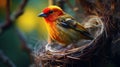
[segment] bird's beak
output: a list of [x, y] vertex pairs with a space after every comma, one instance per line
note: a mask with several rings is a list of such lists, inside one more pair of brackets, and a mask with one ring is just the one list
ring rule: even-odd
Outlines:
[[37, 16], [40, 17], [47, 17], [47, 15], [43, 13], [41, 13]]

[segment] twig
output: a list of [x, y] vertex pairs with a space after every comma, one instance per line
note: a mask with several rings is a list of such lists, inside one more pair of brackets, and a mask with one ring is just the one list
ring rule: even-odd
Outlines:
[[10, 0], [7, 0], [6, 7], [6, 24], [9, 24], [10, 22]]
[[0, 24], [0, 28], [1, 30], [6, 29], [13, 23], [11, 23], [10, 14], [10, 0], [7, 0], [6, 3], [6, 22], [5, 22], [2, 24]]
[[18, 8], [18, 9], [15, 14], [13, 18], [13, 20], [17, 19], [19, 16], [23, 14], [25, 6], [27, 5], [28, 0], [22, 0], [22, 2]]
[[10, 0], [7, 0], [6, 7], [6, 22], [9, 23], [10, 23]]
[[69, 56], [66, 57], [77, 60], [80, 60], [80, 58]]
[[29, 48], [27, 44], [24, 36], [21, 31], [20, 31], [17, 29], [15, 29], [18, 36], [22, 45], [21, 45], [23, 50], [25, 50], [29, 55], [31, 53], [31, 49]]
[[7, 67], [16, 67], [16, 65], [5, 55], [4, 54], [0, 49], [0, 60], [1, 60], [7, 65], [9, 66]]

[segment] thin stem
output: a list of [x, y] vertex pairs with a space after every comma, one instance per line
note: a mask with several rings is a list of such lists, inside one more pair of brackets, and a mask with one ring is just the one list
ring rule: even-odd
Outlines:
[[13, 61], [9, 59], [2, 51], [1, 49], [0, 51], [0, 60], [3, 61], [3, 64], [4, 62], [7, 66], [12, 67], [16, 67], [16, 65], [12, 62]]

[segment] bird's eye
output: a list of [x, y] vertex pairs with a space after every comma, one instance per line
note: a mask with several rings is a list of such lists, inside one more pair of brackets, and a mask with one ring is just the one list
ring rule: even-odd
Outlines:
[[51, 10], [50, 9], [49, 14], [51, 14], [55, 11]]

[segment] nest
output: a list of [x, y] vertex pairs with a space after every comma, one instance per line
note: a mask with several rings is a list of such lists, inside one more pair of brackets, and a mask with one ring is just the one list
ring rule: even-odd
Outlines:
[[59, 67], [66, 67], [67, 64], [67, 66], [72, 65], [74, 65], [82, 61], [86, 61], [92, 58], [96, 51], [97, 48], [98, 50], [101, 45], [100, 44], [96, 44], [98, 40], [99, 41], [101, 37], [100, 35], [104, 32], [103, 31], [104, 27], [100, 17], [96, 16], [90, 16], [88, 17], [84, 20], [82, 24], [83, 24], [86, 29], [88, 29], [88, 30], [94, 37], [95, 38], [88, 43], [87, 44], [83, 42], [82, 44], [83, 44], [82, 46], [75, 48], [65, 51], [61, 52], [52, 52], [46, 51], [45, 52], [44, 47], [39, 50], [39, 54], [36, 56], [35, 57], [35, 65], [38, 67], [42, 66], [43, 67], [52, 67], [50, 66], [54, 67], [52, 66]]

